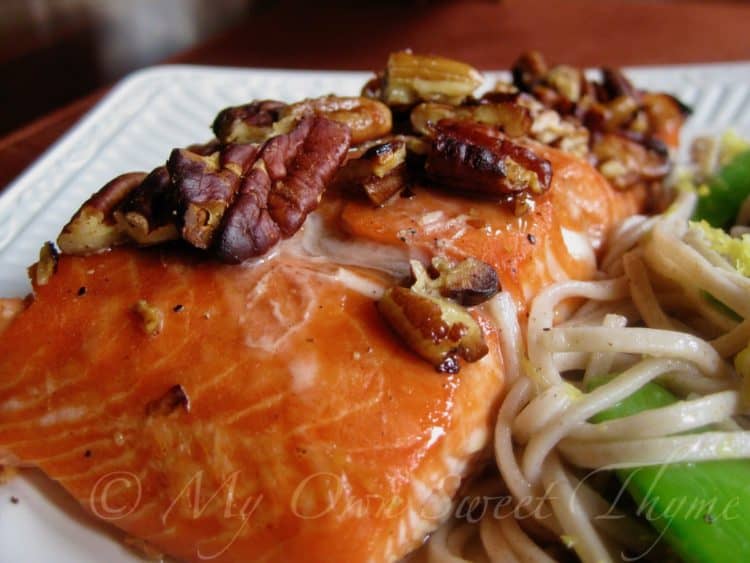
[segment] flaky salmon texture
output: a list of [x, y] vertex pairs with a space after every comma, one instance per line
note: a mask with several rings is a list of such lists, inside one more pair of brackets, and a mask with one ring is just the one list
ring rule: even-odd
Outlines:
[[[607, 234], [619, 220], [642, 210], [655, 178], [646, 171], [620, 190], [597, 169], [617, 156], [593, 158], [596, 134], [560, 102], [536, 101], [534, 88], [557, 92], [541, 70], [530, 78], [517, 71], [515, 89], [496, 89], [502, 100], [468, 98], [478, 83], [474, 70], [453, 61], [399, 53], [392, 56], [384, 78], [367, 85], [364, 99], [388, 110], [387, 119], [351, 119], [350, 107], [323, 97], [300, 110], [267, 101], [222, 115], [215, 125], [217, 142], [183, 151], [145, 180], [139, 175], [127, 203], [119, 197], [119, 215], [100, 200], [86, 218], [106, 231], [107, 248], [80, 243], [71, 246], [75, 219], [60, 238], [61, 256], [51, 250], [31, 271], [34, 293], [27, 306], [3, 300], [0, 345], [0, 462], [37, 467], [62, 485], [88, 511], [176, 559], [188, 561], [396, 561], [418, 547], [449, 513], [459, 486], [486, 457], [490, 432], [504, 389], [499, 337], [488, 304], [457, 304], [477, 322], [486, 348], [480, 358], [448, 354], [453, 369], [437, 366], [412, 346], [376, 305], [389, 288], [406, 283], [412, 258], [427, 264], [437, 256], [453, 264], [470, 257], [494, 268], [500, 288], [513, 297], [522, 323], [531, 298], [554, 280], [591, 278]], [[160, 223], [153, 196], [143, 214], [156, 238], [140, 240], [120, 220], [135, 208], [133, 192], [156, 183], [160, 205], [173, 201], [176, 224]], [[545, 140], [533, 131], [540, 113], [589, 136], [569, 151], [562, 133]], [[276, 139], [299, 150], [276, 167], [268, 148]], [[226, 189], [219, 198], [195, 195], [222, 174]], [[675, 121], [653, 125], [650, 140], [675, 134]], [[499, 108], [495, 123], [473, 111], [483, 105]], [[298, 156], [324, 150], [328, 165]], [[289, 186], [316, 190], [321, 193], [297, 198]], [[639, 156], [656, 161], [653, 149], [638, 144]], [[309, 141], [315, 135], [344, 142], [343, 152], [331, 141]], [[462, 137], [453, 130], [484, 123]], [[438, 112], [439, 118], [420, 120], [419, 112]], [[192, 183], [187, 159], [200, 168]], [[164, 197], [165, 187], [176, 190], [175, 198]]]

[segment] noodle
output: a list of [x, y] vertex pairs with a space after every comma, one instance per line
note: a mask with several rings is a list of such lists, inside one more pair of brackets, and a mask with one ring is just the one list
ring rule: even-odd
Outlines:
[[[648, 524], [621, 511], [597, 492], [596, 477], [611, 469], [711, 460], [750, 457], [750, 435], [737, 420], [747, 412], [732, 360], [750, 342], [750, 281], [737, 272], [687, 225], [696, 200], [694, 193], [682, 192], [666, 213], [655, 217], [633, 216], [618, 227], [600, 264], [602, 272], [594, 282], [563, 281], [548, 287], [532, 302], [524, 339], [511, 296], [502, 292], [487, 305], [498, 330], [509, 390], [499, 411], [494, 434], [494, 455], [497, 471], [495, 491], [506, 491], [510, 498], [483, 514], [478, 523], [451, 519], [427, 543], [428, 560], [434, 562], [466, 562], [472, 549], [482, 551], [476, 560], [497, 562], [516, 561], [551, 562], [567, 546], [584, 562], [615, 561], [632, 554], [649, 554], [660, 538]], [[594, 425], [590, 419], [620, 402], [654, 380], [682, 399], [675, 403]], [[574, 298], [588, 300], [569, 318], [556, 323], [557, 316]], [[589, 391], [592, 382], [601, 375], [610, 375], [606, 382]], [[728, 314], [706, 297], [709, 295], [736, 315]], [[482, 486], [492, 492], [492, 479]]]

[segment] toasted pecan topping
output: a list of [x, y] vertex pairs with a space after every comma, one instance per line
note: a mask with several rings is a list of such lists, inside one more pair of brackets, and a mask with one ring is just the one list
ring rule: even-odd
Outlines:
[[[288, 132], [276, 134], [262, 144], [252, 143], [209, 144], [173, 151], [165, 167], [159, 167], [146, 177], [142, 174], [124, 176], [108, 184], [77, 213], [60, 238], [62, 249], [71, 254], [85, 254], [129, 242], [148, 246], [180, 238], [197, 248], [214, 252], [225, 261], [235, 263], [264, 253], [282, 238], [289, 237], [299, 229], [306, 217], [318, 204], [325, 188], [344, 160], [350, 143], [349, 127], [311, 112], [301, 112], [299, 120], [291, 114], [283, 119]], [[92, 224], [106, 235], [88, 236]]]
[[[567, 132], [556, 146], [582, 156], [591, 156], [600, 171], [618, 188], [623, 189], [633, 185], [663, 179], [670, 170], [668, 151], [664, 151], [664, 142], [674, 144], [680, 127], [689, 109], [674, 98], [666, 94], [643, 92], [635, 88], [619, 69], [603, 68], [601, 82], [588, 81], [581, 70], [562, 65], [550, 69], [539, 53], [533, 52], [522, 55], [513, 67], [514, 84], [519, 90], [534, 95], [535, 101], [558, 113], [575, 126], [566, 125]], [[536, 122], [542, 119], [536, 112], [532, 135], [546, 143], [534, 132], [543, 129]], [[593, 134], [587, 136], [577, 133], [583, 125]], [[589, 140], [588, 150], [584, 153], [583, 140]], [[546, 115], [545, 121], [552, 124], [555, 120]]]
[[534, 193], [541, 193], [549, 188], [552, 175], [550, 162], [539, 157], [531, 150], [510, 141], [506, 136], [489, 126], [476, 123], [445, 120], [437, 124], [435, 138], [426, 165], [426, 173], [433, 179], [449, 186], [468, 191], [473, 191], [496, 196], [529, 190]]
[[401, 337], [410, 349], [432, 364], [438, 371], [456, 373], [460, 367], [458, 358], [462, 358], [468, 362], [476, 362], [489, 352], [480, 327], [465, 307], [452, 300], [442, 296], [447, 278], [445, 273], [441, 274], [437, 281], [430, 278], [425, 269], [418, 261], [412, 261], [412, 272], [415, 280], [411, 288], [394, 287], [387, 290], [377, 304], [378, 309], [391, 328]]
[[[166, 165], [148, 174], [134, 173], [117, 177], [88, 200], [65, 227], [57, 241], [64, 253], [85, 254], [128, 243], [146, 246], [180, 239], [232, 263], [265, 253], [278, 241], [293, 234], [319, 202], [326, 185], [332, 180], [365, 194], [376, 206], [392, 200], [411, 181], [426, 177], [452, 188], [489, 195], [501, 203], [514, 204], [517, 216], [535, 208], [535, 197], [551, 187], [551, 163], [534, 153], [535, 142], [546, 144], [590, 161], [618, 188], [661, 180], [669, 170], [669, 145], [674, 143], [687, 108], [672, 96], [639, 91], [616, 69], [604, 69], [601, 82], [589, 81], [581, 70], [563, 65], [549, 67], [538, 52], [524, 54], [513, 67], [513, 84], [501, 82], [478, 99], [473, 95], [483, 78], [473, 67], [457, 61], [403, 51], [391, 54], [385, 70], [365, 85], [361, 97], [324, 96], [289, 104], [269, 99], [223, 109], [212, 124], [216, 139], [173, 151]], [[395, 134], [391, 106], [396, 112]]]

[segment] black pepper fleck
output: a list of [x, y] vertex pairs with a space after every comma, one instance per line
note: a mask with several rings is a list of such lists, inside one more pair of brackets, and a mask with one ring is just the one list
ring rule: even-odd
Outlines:
[[706, 513], [704, 516], [704, 522], [710, 525], [711, 524], [713, 524], [715, 519], [713, 515], [709, 513]]
[[177, 313], [183, 311], [184, 307], [182, 304], [178, 304], [173, 307], [173, 311]]
[[527, 233], [527, 238], [529, 242], [529, 243], [533, 245], [536, 244], [536, 238], [533, 234], [529, 233], [528, 235]]
[[87, 289], [85, 286], [81, 286], [78, 290], [77, 292], [77, 296], [83, 296], [87, 293]]
[[19, 499], [17, 497], [13, 496], [10, 497], [10, 502], [13, 504], [17, 504], [19, 503]]
[[86, 450], [85, 450], [84, 454], [83, 454], [85, 458], [90, 458], [92, 455], [92, 451], [88, 449]]

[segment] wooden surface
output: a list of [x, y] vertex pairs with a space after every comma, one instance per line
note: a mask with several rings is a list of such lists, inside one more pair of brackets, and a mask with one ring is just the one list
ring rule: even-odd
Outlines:
[[[563, 62], [582, 66], [655, 64], [750, 60], [750, 2], [647, 2], [631, 0], [506, 0], [502, 2], [420, 2], [406, 5], [402, 2], [308, 2], [280, 0], [214, 39], [172, 58], [168, 62], [239, 66], [340, 69], [380, 69], [389, 51], [409, 47], [420, 52], [432, 52], [462, 59], [481, 68], [506, 68], [524, 49], [535, 48], [543, 52], [552, 63]], [[0, 140], [0, 190], [12, 180], [100, 99], [104, 92], [97, 92], [54, 112]]]

